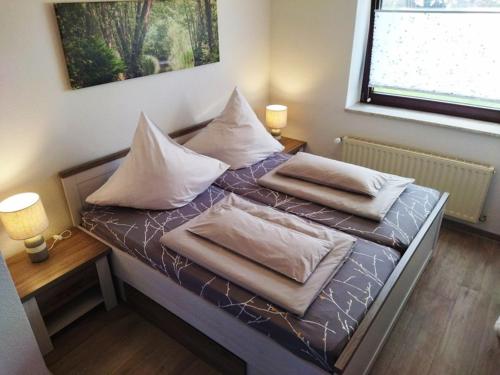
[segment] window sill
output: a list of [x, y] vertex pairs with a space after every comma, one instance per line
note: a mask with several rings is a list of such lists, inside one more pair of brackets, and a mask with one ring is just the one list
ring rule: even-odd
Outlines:
[[361, 113], [396, 119], [408, 120], [433, 126], [445, 127], [472, 133], [500, 137], [500, 124], [493, 123], [470, 119], [456, 117], [438, 114], [389, 107], [360, 103], [356, 103], [345, 108], [346, 112]]

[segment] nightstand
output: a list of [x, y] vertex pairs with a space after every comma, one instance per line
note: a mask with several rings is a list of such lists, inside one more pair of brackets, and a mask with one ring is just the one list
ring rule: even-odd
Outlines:
[[50, 252], [49, 260], [39, 263], [31, 263], [25, 251], [6, 260], [7, 264], [18, 293], [41, 351], [45, 355], [53, 349], [50, 337], [104, 301], [106, 309], [110, 310], [117, 305], [117, 301], [107, 257], [111, 250], [105, 245], [79, 229], [71, 228], [72, 235], [69, 239], [58, 241]]
[[281, 137], [280, 142], [285, 148], [283, 152], [290, 154], [295, 154], [299, 152], [303, 152], [304, 151], [307, 144], [307, 142], [290, 138], [285, 137]]

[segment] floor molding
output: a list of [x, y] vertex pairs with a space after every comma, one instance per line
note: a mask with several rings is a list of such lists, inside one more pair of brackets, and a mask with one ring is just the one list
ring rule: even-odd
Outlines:
[[443, 226], [450, 229], [459, 231], [484, 237], [495, 240], [500, 241], [500, 234], [490, 232], [477, 228], [471, 226], [467, 224], [459, 222], [444, 218], [443, 222]]

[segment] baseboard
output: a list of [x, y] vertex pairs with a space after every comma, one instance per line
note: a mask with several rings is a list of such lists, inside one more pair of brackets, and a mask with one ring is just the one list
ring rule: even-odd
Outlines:
[[500, 234], [498, 234], [482, 230], [483, 229], [476, 228], [466, 224], [448, 219], [445, 218], [443, 221], [443, 226], [447, 228], [476, 235], [495, 240], [500, 241]]

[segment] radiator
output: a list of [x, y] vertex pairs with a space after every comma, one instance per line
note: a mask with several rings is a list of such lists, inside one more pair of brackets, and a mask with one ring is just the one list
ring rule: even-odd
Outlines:
[[493, 175], [495, 171], [493, 167], [448, 157], [396, 146], [387, 145], [352, 137], [343, 137], [342, 157], [344, 161], [392, 174], [414, 178], [417, 184], [437, 189], [442, 192], [450, 192], [450, 197], [446, 209], [445, 214], [450, 217], [477, 224], [481, 217], [483, 207]]

